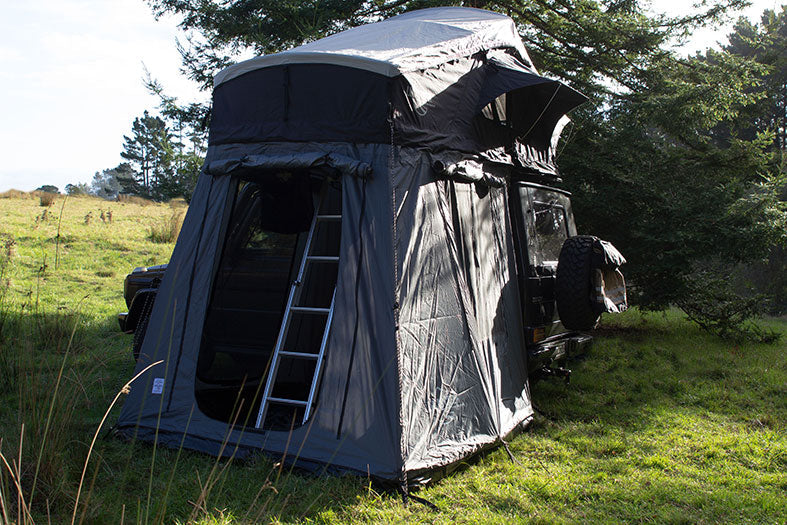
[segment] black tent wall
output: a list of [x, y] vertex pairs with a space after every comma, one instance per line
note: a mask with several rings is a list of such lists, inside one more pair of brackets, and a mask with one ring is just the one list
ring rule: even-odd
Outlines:
[[[210, 145], [282, 141], [305, 142], [334, 142], [394, 144], [442, 152], [462, 152], [509, 164], [517, 164], [534, 171], [558, 176], [551, 150], [552, 134], [561, 116], [586, 100], [584, 96], [559, 82], [541, 76], [511, 58], [499, 53], [480, 53], [475, 56], [457, 59], [425, 72], [415, 72], [390, 78], [373, 72], [329, 64], [295, 64], [275, 66], [252, 71], [219, 85], [214, 92]], [[508, 93], [511, 105], [517, 112], [504, 126], [481, 117], [481, 109], [503, 93]]]

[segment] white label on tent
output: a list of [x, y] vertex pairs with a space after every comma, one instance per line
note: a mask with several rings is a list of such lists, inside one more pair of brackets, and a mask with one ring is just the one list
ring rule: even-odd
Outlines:
[[152, 389], [152, 394], [162, 394], [164, 386], [165, 379], [160, 377], [156, 378], [154, 378]]

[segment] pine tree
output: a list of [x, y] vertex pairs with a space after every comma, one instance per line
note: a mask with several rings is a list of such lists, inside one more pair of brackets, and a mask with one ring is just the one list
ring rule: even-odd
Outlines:
[[132, 125], [132, 136], [124, 136], [124, 146], [120, 156], [127, 160], [136, 174], [136, 180], [140, 187], [142, 192], [151, 197], [158, 197], [158, 187], [166, 182], [172, 173], [173, 146], [171, 140], [171, 134], [165, 122], [160, 117], [152, 116], [146, 110], [142, 116], [135, 119]]
[[772, 135], [774, 149], [780, 153], [779, 158], [783, 163], [787, 152], [787, 6], [782, 6], [780, 11], [767, 10], [763, 13], [759, 24], [753, 24], [743, 17], [739, 20], [729, 38], [729, 43], [724, 49], [732, 55], [750, 59], [763, 66], [764, 70], [759, 83], [749, 91], [759, 95], [757, 102], [748, 107], [727, 131], [751, 138], [758, 133], [767, 132]]

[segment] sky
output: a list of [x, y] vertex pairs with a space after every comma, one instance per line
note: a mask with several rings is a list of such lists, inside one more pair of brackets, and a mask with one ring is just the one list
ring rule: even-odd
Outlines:
[[[90, 182], [97, 171], [114, 167], [120, 162], [124, 134], [130, 134], [132, 121], [146, 110], [154, 110], [158, 101], [142, 84], [146, 69], [164, 85], [166, 92], [183, 102], [202, 101], [209, 97], [180, 73], [181, 64], [175, 40], [184, 36], [177, 28], [177, 19], [170, 17], [156, 20], [144, 0], [10, 0], [4, 3], [0, 29], [0, 193], [12, 188], [29, 191], [46, 184], [56, 185], [62, 191], [68, 183]], [[686, 51], [705, 49], [723, 40], [731, 25], [696, 32]], [[652, 0], [652, 10], [676, 14], [690, 7], [693, 0]], [[753, 5], [742, 14], [757, 22], [762, 10], [778, 8], [786, 0], [754, 0]]]

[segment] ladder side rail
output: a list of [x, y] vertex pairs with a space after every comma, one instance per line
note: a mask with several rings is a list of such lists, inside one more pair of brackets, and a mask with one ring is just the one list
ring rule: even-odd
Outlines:
[[[317, 358], [313, 377], [302, 422], [305, 423], [310, 416], [317, 385], [320, 377], [322, 365], [324, 361], [324, 356], [331, 327], [332, 319], [334, 311], [336, 290], [334, 286], [334, 290], [331, 302], [330, 311], [328, 315], [319, 351]], [[337, 269], [337, 280], [338, 278], [338, 267]]]

